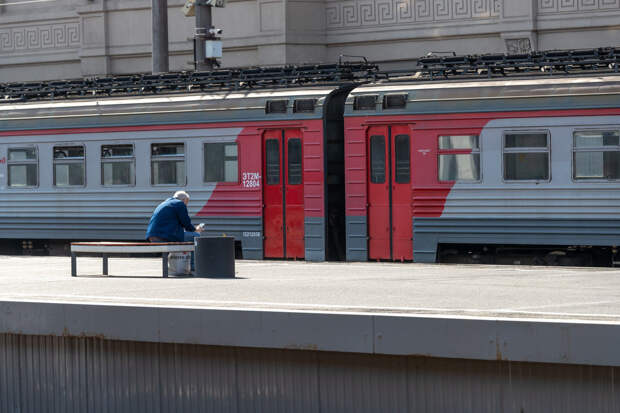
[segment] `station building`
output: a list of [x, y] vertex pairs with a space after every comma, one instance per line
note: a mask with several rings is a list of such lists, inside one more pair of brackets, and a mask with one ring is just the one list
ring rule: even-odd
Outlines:
[[[379, 63], [383, 69], [404, 68], [417, 58], [430, 52], [454, 52], [459, 55], [615, 46], [620, 35], [620, 0], [273, 0], [228, 0], [225, 8], [214, 9], [213, 24], [223, 30], [223, 67], [278, 65], [337, 61], [340, 55], [362, 56]], [[151, 0], [62, 0], [50, 1], [0, 0], [0, 82], [44, 80], [143, 72], [151, 71]], [[193, 70], [193, 36], [195, 20], [182, 14], [183, 0], [168, 0], [170, 71]]]

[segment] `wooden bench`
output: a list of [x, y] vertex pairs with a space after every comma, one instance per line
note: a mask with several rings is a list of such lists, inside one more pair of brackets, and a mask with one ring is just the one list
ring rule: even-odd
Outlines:
[[116, 255], [140, 253], [141, 254], [161, 254], [162, 258], [162, 269], [163, 277], [168, 277], [168, 254], [174, 252], [194, 252], [194, 242], [175, 242], [161, 243], [139, 242], [75, 242], [71, 244], [71, 277], [77, 277], [77, 255], [80, 253], [101, 254], [103, 261], [103, 275], [108, 275], [108, 259], [109, 255]]

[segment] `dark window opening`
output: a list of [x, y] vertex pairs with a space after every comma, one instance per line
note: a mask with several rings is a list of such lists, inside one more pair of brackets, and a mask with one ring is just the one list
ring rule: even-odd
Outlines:
[[280, 157], [279, 144], [278, 140], [274, 139], [268, 139], [265, 146], [266, 158], [266, 175], [267, 184], [269, 185], [280, 184]]
[[385, 157], [385, 137], [376, 135], [370, 137], [370, 146], [371, 178], [371, 183], [385, 183], [386, 160]]
[[151, 144], [151, 183], [154, 185], [185, 185], [186, 181], [185, 170], [184, 147], [184, 143], [166, 143], [162, 144]]
[[58, 187], [81, 186], [85, 186], [85, 152], [83, 146], [66, 146], [62, 147], [53, 147], [54, 166], [53, 177], [54, 185]]
[[204, 182], [238, 182], [238, 149], [236, 143], [204, 143]]
[[410, 140], [408, 135], [397, 135], [395, 138], [395, 179], [396, 183], [408, 183], [410, 180]]
[[288, 140], [288, 184], [293, 185], [297, 185], [302, 183], [302, 150], [301, 139], [296, 138]]
[[265, 113], [286, 113], [287, 111], [287, 107], [288, 101], [286, 100], [273, 100], [271, 101], [267, 101], [266, 107], [265, 111], [267, 112]]
[[574, 133], [573, 160], [573, 178], [577, 180], [593, 179], [620, 180], [620, 132], [616, 131], [580, 131]]
[[101, 150], [101, 182], [103, 186], [120, 185], [135, 185], [135, 162], [133, 145], [102, 145]]
[[397, 109], [406, 107], [407, 99], [407, 94], [396, 94], [394, 95], [383, 95], [383, 109]]
[[298, 99], [294, 101], [294, 107], [293, 109], [294, 113], [313, 113], [315, 109], [316, 101], [316, 99]]
[[549, 136], [547, 132], [513, 132], [505, 134], [503, 159], [504, 163], [504, 179], [507, 181], [526, 180], [535, 181], [547, 181], [550, 179], [549, 168]]
[[30, 187], [34, 187], [38, 185], [38, 160], [36, 148], [12, 148], [8, 149], [8, 186], [13, 188]]
[[354, 99], [354, 110], [376, 110], [376, 105], [377, 95], [363, 95], [361, 96], [356, 96]]

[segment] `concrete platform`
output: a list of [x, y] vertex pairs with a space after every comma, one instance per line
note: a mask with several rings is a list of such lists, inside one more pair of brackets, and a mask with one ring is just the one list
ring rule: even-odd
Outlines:
[[237, 279], [161, 278], [161, 260], [157, 258], [110, 258], [109, 277], [101, 276], [101, 258], [79, 258], [77, 278], [70, 278], [70, 259], [62, 257], [4, 257], [0, 258], [0, 333], [51, 335], [93, 336], [123, 340], [272, 348], [288, 348], [365, 353], [577, 364], [620, 366], [620, 269], [370, 263], [320, 263], [265, 261], [237, 261]]

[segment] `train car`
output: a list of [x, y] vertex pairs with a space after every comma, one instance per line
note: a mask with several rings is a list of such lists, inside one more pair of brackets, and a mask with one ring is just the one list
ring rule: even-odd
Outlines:
[[267, 258], [364, 261], [369, 260], [432, 262], [447, 261], [598, 265], [617, 263], [620, 225], [620, 47], [578, 51], [535, 52], [525, 55], [462, 56], [421, 58], [415, 70], [404, 73], [379, 72], [375, 65], [364, 63], [147, 76], [28, 85], [0, 85], [0, 95], [13, 101], [0, 104], [0, 249], [52, 250], [70, 240], [142, 240], [149, 217], [156, 205], [180, 188], [191, 193], [190, 214], [194, 222], [205, 222], [208, 235], [234, 235], [239, 257], [255, 259]]
[[393, 82], [370, 84], [354, 89], [346, 101], [345, 119], [346, 239], [348, 260], [389, 260], [427, 262], [450, 259], [451, 255], [469, 256], [471, 262], [498, 262], [502, 252], [510, 252], [511, 262], [518, 262], [521, 252], [526, 246], [535, 258], [531, 263], [562, 264], [608, 264], [615, 260], [620, 237], [620, 75], [598, 75], [509, 79]]
[[[351, 86], [313, 87], [210, 92], [164, 95], [80, 98], [0, 103], [0, 238], [7, 248], [43, 250], [63, 248], [67, 240], [142, 240], [152, 211], [157, 205], [177, 190], [186, 190], [191, 196], [189, 211], [194, 223], [205, 222], [208, 234], [235, 236], [239, 255], [248, 259], [283, 258], [325, 261], [329, 243], [333, 251], [344, 250], [344, 169], [327, 167], [326, 152], [342, 153], [344, 100]], [[332, 237], [338, 233], [341, 241]]]

